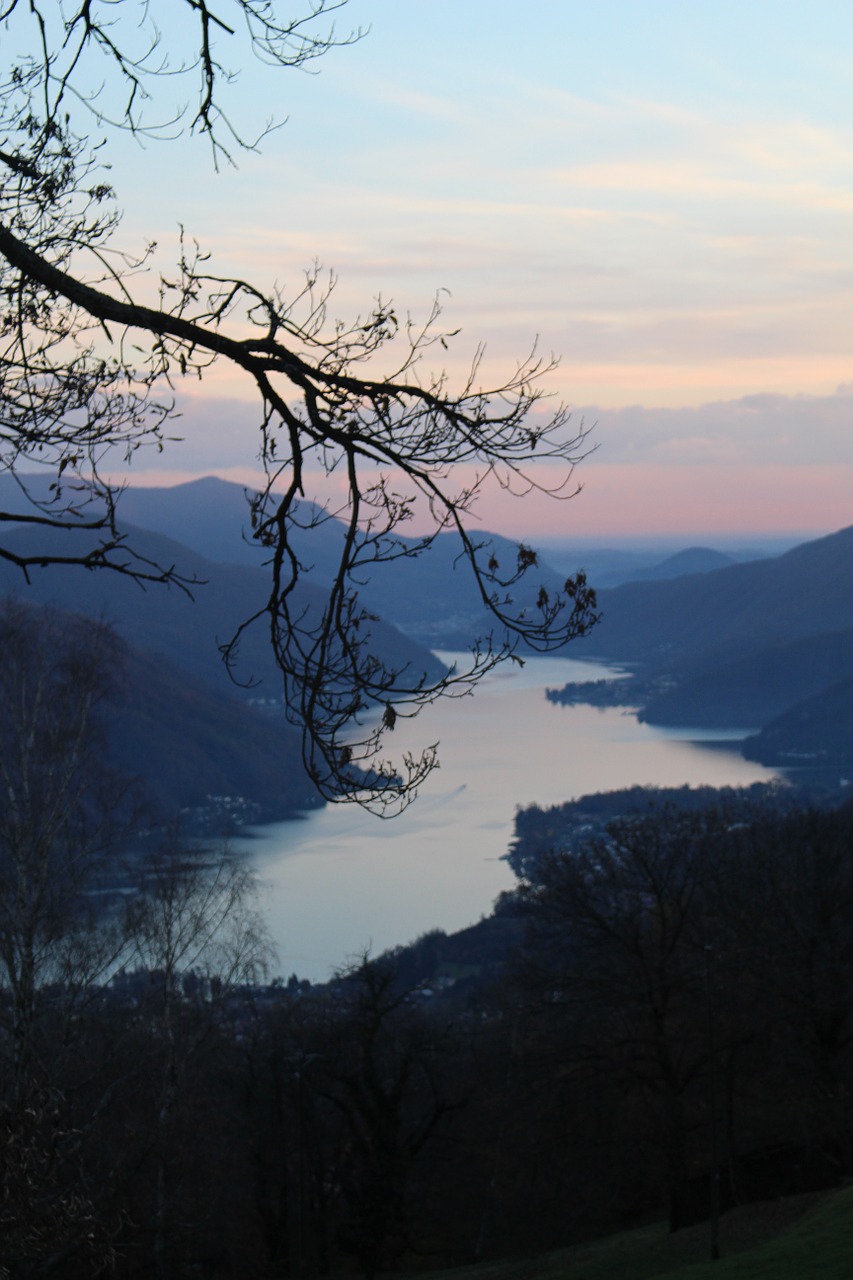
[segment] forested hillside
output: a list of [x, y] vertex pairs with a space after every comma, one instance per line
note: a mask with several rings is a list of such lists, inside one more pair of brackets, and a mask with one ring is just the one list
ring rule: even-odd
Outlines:
[[261, 710], [227, 690], [214, 689], [156, 657], [126, 645], [122, 647], [118, 680], [107, 702], [107, 740], [110, 763], [123, 775], [138, 780], [140, 796], [161, 820], [180, 815], [186, 828], [219, 836], [244, 824], [279, 820], [322, 803], [302, 766], [300, 733], [287, 722], [280, 707]]
[[[265, 980], [257, 923], [231, 870], [193, 863], [187, 850], [165, 849], [148, 864], [144, 893], [106, 936], [69, 915], [57, 920], [44, 957], [75, 954], [80, 974], [92, 972], [108, 935], [121, 965], [107, 981], [55, 984], [25, 1007], [1, 1006], [5, 1065], [17, 1065], [27, 1089], [6, 1108], [13, 1139], [0, 1212], [7, 1250], [41, 1266], [61, 1247], [64, 1274], [77, 1280], [108, 1264], [120, 1279], [149, 1271], [188, 1276], [206, 1268], [223, 1278], [414, 1271], [541, 1252], [666, 1217], [673, 1232], [747, 1203], [836, 1185], [851, 1172], [851, 1017], [853, 1013], [853, 812], [780, 810], [752, 795], [719, 803], [646, 807], [528, 862], [518, 891], [503, 900], [496, 918], [450, 939], [437, 932], [394, 954], [359, 961], [328, 986]], [[26, 1014], [26, 1055], [11, 1033]]]
[[[263, 618], [242, 636], [230, 680], [219, 647], [231, 640], [240, 625], [262, 609], [268, 592], [267, 576], [261, 567], [218, 563], [158, 533], [134, 529], [133, 542], [135, 553], [153, 564], [174, 566], [187, 586], [151, 584], [144, 590], [136, 580], [114, 573], [95, 573], [75, 564], [30, 569], [28, 584], [15, 564], [0, 560], [0, 592], [24, 594], [31, 602], [52, 604], [107, 620], [138, 648], [163, 655], [168, 661], [213, 685], [239, 696], [280, 697], [282, 683]], [[391, 664], [436, 677], [444, 669], [433, 655], [378, 618], [369, 625], [380, 650]], [[33, 556], [62, 544], [62, 534], [21, 528], [10, 532], [7, 543], [11, 550]], [[320, 609], [321, 591], [307, 583], [297, 589], [301, 610]]]
[[617, 660], [634, 660], [649, 666], [680, 670], [712, 655], [717, 659], [739, 657], [743, 652], [853, 628], [853, 526], [824, 538], [803, 544], [775, 558], [730, 566], [705, 574], [658, 582], [628, 583], [601, 594], [602, 620], [590, 637], [577, 643], [576, 651]]
[[[848, 775], [853, 767], [853, 679], [848, 678], [827, 685], [814, 695], [804, 699], [785, 712], [767, 722], [760, 732], [747, 738], [742, 749], [747, 757], [769, 765], [788, 767], [806, 764], [819, 764], [823, 766], [836, 766]], [[847, 669], [841, 666], [839, 674]]]
[[853, 630], [814, 635], [770, 647], [751, 650], [740, 657], [727, 661], [701, 660], [685, 674], [677, 677], [672, 686], [645, 699], [640, 718], [651, 723], [676, 726], [745, 727], [764, 724], [797, 702], [819, 693], [838, 681], [853, 676]]
[[[493, 626], [461, 556], [462, 548], [454, 533], [441, 534], [427, 552], [382, 563], [365, 563], [359, 574], [359, 594], [366, 607], [422, 643], [432, 647], [467, 648]], [[122, 518], [149, 529], [175, 537], [202, 554], [225, 561], [258, 565], [263, 559], [263, 550], [237, 533], [248, 524], [248, 501], [241, 487], [210, 477], [168, 489], [134, 489], [122, 496]], [[294, 543], [308, 570], [306, 581], [319, 585], [328, 583], [337, 571], [346, 525], [305, 503], [303, 536], [294, 535]], [[508, 539], [483, 531], [483, 564], [493, 555], [508, 572], [515, 566], [519, 548]], [[538, 572], [536, 591], [524, 584], [518, 599], [532, 604], [541, 584], [554, 593], [563, 585], [560, 576], [543, 564]], [[418, 539], [399, 535], [400, 545], [415, 551]], [[233, 517], [226, 525], [218, 516], [221, 511]]]
[[670, 581], [630, 583], [599, 594], [601, 620], [589, 636], [578, 641], [572, 653], [628, 664], [638, 677], [615, 688], [587, 689], [571, 686], [552, 695], [556, 701], [624, 699], [626, 705], [638, 706], [640, 718], [655, 724], [701, 728], [756, 729], [774, 723], [772, 739], [752, 748], [765, 763], [834, 766], [853, 754], [853, 722], [845, 699], [834, 702], [829, 689], [853, 676], [853, 527], [795, 548], [776, 558], [735, 565]]
[[[130, 488], [122, 494], [118, 506], [119, 526], [144, 555], [167, 554], [167, 563], [193, 567], [218, 562], [221, 575], [233, 581], [234, 565], [252, 567], [256, 585], [264, 581], [261, 567], [269, 555], [251, 537], [249, 496], [241, 486], [211, 476], [169, 488]], [[366, 608], [427, 647], [467, 648], [495, 626], [462, 557], [462, 546], [454, 533], [441, 534], [429, 551], [384, 562], [364, 563], [358, 574], [359, 596]], [[307, 596], [329, 585], [337, 572], [346, 531], [343, 521], [304, 502], [301, 506], [303, 529], [294, 531], [294, 548], [304, 565], [303, 585]], [[519, 546], [507, 539], [486, 531], [481, 534], [483, 566], [493, 557], [508, 575], [515, 571]], [[518, 603], [532, 608], [541, 585], [554, 595], [565, 580], [544, 562], [538, 566], [536, 585], [519, 584]], [[10, 478], [0, 476], [0, 503], [15, 509], [16, 495]], [[414, 553], [420, 540], [400, 534], [399, 544]], [[184, 548], [183, 553], [150, 539], [149, 534], [157, 534]], [[17, 503], [22, 511], [26, 504], [18, 495]], [[146, 530], [144, 541], [139, 542], [139, 530]], [[48, 499], [46, 482], [40, 486]]]

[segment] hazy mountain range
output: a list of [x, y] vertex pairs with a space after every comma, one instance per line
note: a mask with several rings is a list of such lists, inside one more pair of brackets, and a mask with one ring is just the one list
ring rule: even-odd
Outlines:
[[713, 549], [702, 547], [692, 547], [678, 552], [651, 566], [636, 570], [630, 576], [630, 580], [636, 581], [670, 579], [701, 573], [706, 573], [737, 563], [737, 558]]
[[853, 764], [853, 723], [849, 696], [842, 696], [842, 682], [853, 680], [853, 527], [799, 546], [775, 558], [727, 566], [705, 573], [664, 581], [628, 583], [601, 593], [602, 621], [589, 638], [573, 648], [574, 655], [631, 663], [647, 691], [641, 717], [661, 725], [763, 728], [747, 748], [754, 757], [773, 764], [807, 760]]
[[[358, 591], [364, 606], [420, 643], [435, 648], [469, 648], [473, 640], [491, 630], [494, 622], [486, 612], [466, 564], [460, 559], [461, 545], [453, 533], [440, 534], [429, 553], [376, 564], [359, 576], [364, 580]], [[248, 506], [245, 492], [238, 486], [209, 476], [171, 489], [146, 488], [127, 492], [121, 499], [122, 518], [173, 537], [198, 552], [223, 562], [260, 565], [266, 553], [249, 539], [248, 531]], [[346, 528], [341, 521], [332, 518], [306, 531], [294, 541], [301, 559], [308, 568], [311, 582], [326, 583], [336, 574]], [[544, 562], [515, 593], [520, 607], [534, 604], [540, 583], [554, 593], [566, 578]], [[515, 567], [518, 544], [495, 534], [482, 533], [484, 561], [493, 554], [507, 574]], [[414, 550], [418, 544], [416, 537], [400, 539]]]
[[[736, 564], [732, 554], [696, 546], [639, 567], [632, 556], [608, 571], [632, 580], [599, 592], [602, 620], [587, 640], [573, 644], [570, 655], [631, 664], [645, 692], [641, 717], [662, 725], [763, 729], [746, 749], [769, 764], [810, 757], [853, 762], [853, 719], [844, 682], [853, 682], [853, 531], [852, 527], [777, 555]], [[139, 672], [154, 654], [158, 661], [145, 669], [150, 707], [160, 706], [159, 722], [151, 711], [147, 727], [151, 740], [174, 741], [172, 756], [183, 760], [168, 776], [187, 780], [172, 791], [197, 795], [189, 775], [207, 779], [201, 790], [219, 790], [227, 777], [244, 777], [237, 762], [273, 750], [242, 745], [272, 728], [247, 702], [252, 695], [278, 699], [282, 684], [261, 623], [241, 643], [237, 675], [252, 691], [230, 683], [217, 648], [262, 605], [269, 585], [263, 550], [250, 541], [248, 502], [243, 487], [212, 477], [173, 487], [127, 490], [120, 499], [120, 521], [137, 553], [199, 581], [190, 596], [173, 587], [143, 590], [129, 579], [67, 567], [33, 571], [31, 587], [23, 588], [20, 570], [0, 561], [0, 592], [18, 591], [34, 602], [51, 603], [111, 621], [138, 654]], [[376, 640], [389, 662], [408, 663], [435, 678], [443, 668], [425, 648], [466, 648], [491, 626], [453, 534], [442, 534], [428, 554], [375, 567], [359, 592], [366, 607], [384, 620], [373, 625]], [[342, 523], [331, 519], [305, 533], [299, 555], [310, 571], [300, 588], [309, 604], [336, 569], [343, 533]], [[228, 701], [228, 731], [200, 730], [179, 697], [154, 691], [158, 677], [196, 688], [195, 698]], [[303, 804], [310, 789], [300, 767], [296, 732], [280, 721], [277, 754], [287, 762], [282, 788], [283, 807]], [[19, 526], [6, 531], [5, 545], [31, 551], [57, 537]], [[560, 573], [541, 560], [525, 592], [559, 588], [565, 575], [565, 549]], [[515, 563], [516, 544], [491, 533], [481, 535], [489, 550], [508, 569]], [[217, 767], [185, 744], [217, 740], [234, 746], [219, 750]], [[0, 508], [24, 510], [13, 481], [1, 477]], [[127, 746], [128, 758], [145, 758], [146, 752]], [[236, 725], [241, 714], [249, 717], [241, 731]], [[135, 711], [126, 722], [142, 724]]]
[[[114, 701], [110, 716], [111, 760], [132, 775], [143, 777], [160, 810], [204, 806], [209, 795], [241, 797], [266, 818], [279, 817], [319, 802], [301, 763], [301, 733], [286, 722], [281, 707], [282, 679], [272, 655], [262, 619], [241, 640], [233, 681], [223, 665], [219, 646], [232, 638], [238, 626], [262, 607], [269, 593], [269, 578], [260, 555], [250, 558], [239, 534], [247, 503], [239, 486], [216, 482], [155, 491], [136, 505], [157, 529], [123, 525], [135, 553], [161, 566], [174, 566], [192, 585], [189, 591], [154, 584], [144, 588], [127, 576], [66, 565], [31, 568], [29, 585], [18, 567], [0, 559], [0, 594], [17, 596], [33, 605], [48, 605], [102, 619], [112, 625], [127, 644], [121, 698]], [[376, 649], [391, 666], [406, 665], [437, 680], [445, 668], [429, 651], [382, 620], [370, 624]], [[82, 553], [94, 534], [65, 534], [17, 524], [4, 530], [3, 545], [14, 552], [32, 555], [62, 549], [65, 553]], [[186, 528], [193, 543], [207, 542], [223, 560], [209, 558], [166, 534], [178, 530], [182, 500], [185, 504]], [[298, 589], [307, 608], [321, 599], [321, 588], [306, 582]], [[0, 487], [0, 503], [13, 510], [16, 493], [6, 476]], [[137, 495], [126, 493], [127, 508]]]
[[[216, 580], [215, 591], [194, 592], [200, 605], [199, 626], [223, 640], [231, 634], [221, 606], [206, 598], [214, 595], [236, 600], [232, 617], [245, 618], [263, 601], [267, 579], [263, 566], [269, 552], [251, 541], [248, 500], [243, 487], [211, 476], [173, 487], [128, 489], [119, 500], [119, 526], [135, 549], [160, 564], [174, 564], [184, 575]], [[440, 534], [429, 553], [373, 566], [358, 591], [364, 606], [422, 646], [468, 649], [474, 640], [490, 631], [495, 623], [485, 610], [467, 566], [460, 559], [461, 546], [455, 534]], [[336, 576], [345, 528], [340, 520], [328, 519], [294, 538], [296, 549], [307, 570], [302, 589], [309, 595]], [[566, 577], [543, 563], [515, 593], [519, 607], [534, 603], [541, 584], [554, 593]], [[483, 560], [493, 555], [508, 574], [516, 566], [517, 544], [497, 535], [483, 533]], [[0, 476], [0, 510], [26, 511], [26, 505], [13, 481]], [[114, 607], [114, 587], [108, 582], [106, 589], [94, 586], [87, 591], [87, 603], [97, 593], [109, 610]], [[128, 605], [129, 594], [122, 592], [120, 613], [130, 607], [143, 626], [148, 610]], [[252, 661], [263, 675], [265, 658], [260, 645], [252, 651]], [[34, 495], [48, 497], [46, 479], [31, 484]], [[34, 534], [21, 531], [16, 545], [28, 545]], [[413, 550], [419, 544], [416, 538], [402, 538]], [[174, 624], [183, 634], [185, 613]], [[67, 596], [67, 587], [58, 584], [54, 589]], [[306, 503], [306, 523], [314, 509]]]

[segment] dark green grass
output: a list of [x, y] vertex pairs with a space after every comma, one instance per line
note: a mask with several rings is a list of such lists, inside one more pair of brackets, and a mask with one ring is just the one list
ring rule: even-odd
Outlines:
[[532, 1258], [510, 1260], [457, 1270], [452, 1274], [466, 1280], [659, 1280], [833, 1280], [853, 1279], [853, 1187], [832, 1194], [801, 1196], [743, 1207], [724, 1215], [720, 1225], [721, 1259], [710, 1262], [710, 1226], [706, 1223], [671, 1235], [663, 1224], [613, 1235], [587, 1245]]
[[853, 1186], [825, 1201], [786, 1230], [764, 1244], [722, 1262], [678, 1268], [666, 1273], [670, 1280], [708, 1280], [712, 1276], [727, 1280], [847, 1280], [853, 1276]]

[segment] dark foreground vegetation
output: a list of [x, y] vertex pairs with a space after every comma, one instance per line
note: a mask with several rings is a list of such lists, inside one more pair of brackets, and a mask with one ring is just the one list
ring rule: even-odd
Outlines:
[[[478, 490], [493, 477], [508, 491], [570, 493], [587, 432], [567, 430], [568, 410], [536, 413], [552, 363], [532, 353], [481, 389], [479, 355], [455, 391], [432, 359], [458, 331], [441, 329], [439, 305], [409, 323], [381, 300], [339, 322], [317, 266], [286, 295], [268, 279], [225, 279], [189, 231], [157, 272], [148, 236], [135, 245], [110, 185], [110, 147], [123, 133], [152, 144], [200, 133], [220, 161], [252, 150], [281, 115], [258, 104], [237, 120], [222, 97], [248, 55], [284, 71], [361, 37], [334, 30], [338, 0], [313, 0], [291, 21], [265, 0], [129, 5], [9, 0], [2, 8], [5, 66], [0, 76], [1, 469], [24, 507], [2, 501], [2, 561], [56, 603], [46, 566], [62, 568], [74, 608], [93, 615], [95, 568], [111, 582], [105, 611], [149, 651], [175, 653], [202, 678], [221, 643], [238, 677], [254, 682], [256, 633], [270, 646], [274, 694], [300, 729], [295, 740], [237, 707], [212, 709], [206, 689], [189, 690], [122, 649], [103, 625], [7, 609], [0, 631], [0, 1277], [270, 1277], [449, 1266], [569, 1244], [668, 1212], [672, 1229], [756, 1197], [829, 1185], [849, 1173], [853, 844], [849, 809], [794, 812], [731, 803], [638, 812], [592, 828], [574, 847], [541, 848], [493, 922], [462, 941], [430, 937], [403, 953], [361, 963], [324, 989], [268, 983], [265, 943], [245, 871], [222, 854], [192, 852], [174, 831], [156, 830], [118, 769], [117, 727], [132, 726], [125, 769], [160, 751], [172, 762], [150, 781], [163, 805], [204, 777], [233, 776], [235, 734], [294, 775], [285, 808], [299, 807], [307, 787], [391, 812], [405, 805], [437, 760], [431, 747], [386, 766], [380, 739], [402, 714], [473, 685], [520, 642], [542, 653], [587, 634], [599, 611], [586, 577], [544, 574], [531, 547], [501, 548], [473, 523]], [[743, 661], [766, 671], [760, 717], [777, 755], [822, 750], [798, 735], [811, 721], [826, 654], [849, 652], [853, 530], [754, 570], [735, 565], [683, 581], [633, 584], [611, 594], [596, 653], [677, 683], [681, 705], [657, 714], [691, 716], [696, 683], [719, 715], [742, 704]], [[261, 491], [250, 496], [248, 536], [266, 567], [216, 565], [117, 521], [117, 490], [99, 474], [143, 447], [171, 445], [172, 388], [217, 363], [254, 386]], [[382, 599], [397, 598], [408, 631], [420, 621], [404, 603], [428, 598], [426, 641], [484, 636], [465, 675], [444, 668], [378, 622]], [[428, 551], [466, 569], [476, 608], [418, 590]], [[174, 610], [138, 607], [144, 583], [172, 584]], [[385, 705], [380, 725], [345, 741], [366, 705]], [[422, 536], [407, 538], [410, 515], [425, 504], [435, 522]], [[239, 786], [248, 803], [271, 784], [249, 772]], [[306, 582], [318, 542], [330, 551], [327, 571]], [[303, 504], [305, 470], [327, 507]], [[231, 24], [248, 24], [248, 45], [230, 44]], [[537, 477], [543, 460], [560, 472], [544, 491]], [[212, 781], [182, 803], [204, 807]], [[833, 743], [832, 764], [852, 758], [844, 742]]]
[[103, 721], [115, 648], [105, 628], [66, 620], [60, 645], [56, 618], [9, 606], [3, 621], [0, 847], [0, 1274], [11, 1277], [275, 1277], [443, 1268], [564, 1247], [668, 1216], [673, 1232], [705, 1219], [710, 1240], [726, 1243], [719, 1219], [734, 1205], [833, 1186], [851, 1172], [851, 1032], [853, 1028], [853, 806], [801, 808], [768, 791], [636, 796], [577, 809], [520, 815], [514, 859], [520, 887], [499, 902], [494, 917], [450, 939], [437, 931], [394, 953], [362, 961], [327, 986], [268, 980], [266, 944], [246, 871], [222, 853], [195, 854], [170, 830], [134, 844], [137, 796], [103, 765]]
[[535, 1257], [487, 1263], [456, 1273], [468, 1280], [600, 1280], [716, 1280], [847, 1280], [853, 1248], [853, 1196], [849, 1187], [841, 1192], [815, 1193], [741, 1206], [725, 1215], [722, 1231], [724, 1253], [720, 1259], [709, 1260], [707, 1226], [702, 1223], [673, 1235], [661, 1223], [620, 1232], [586, 1244], [553, 1251]]

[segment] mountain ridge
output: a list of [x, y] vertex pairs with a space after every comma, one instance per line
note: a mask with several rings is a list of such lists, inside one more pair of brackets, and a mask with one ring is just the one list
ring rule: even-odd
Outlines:
[[[470, 648], [494, 629], [495, 623], [465, 562], [462, 544], [455, 532], [440, 532], [427, 552], [419, 551], [420, 538], [400, 536], [400, 543], [411, 553], [388, 562], [365, 565], [358, 573], [358, 597], [368, 612], [378, 615], [417, 643], [432, 648]], [[260, 570], [270, 558], [269, 550], [252, 541], [248, 495], [252, 490], [210, 475], [174, 486], [129, 487], [121, 493], [117, 506], [118, 527], [132, 546], [140, 529], [163, 536], [220, 565]], [[292, 530], [294, 550], [303, 566], [302, 585], [321, 589], [336, 578], [346, 529], [341, 520], [306, 501], [301, 505], [308, 528]], [[512, 592], [517, 609], [534, 609], [540, 585], [553, 597], [562, 587], [565, 579], [543, 559]], [[476, 537], [483, 563], [494, 554], [509, 576], [517, 564], [518, 542], [485, 531]], [[0, 475], [0, 505], [9, 510], [25, 511], [27, 503]], [[49, 500], [46, 477], [36, 477], [32, 484], [34, 495]]]
[[575, 656], [630, 664], [636, 673], [640, 718], [652, 724], [702, 728], [768, 729], [768, 735], [755, 737], [749, 751], [762, 750], [762, 760], [819, 758], [836, 763], [853, 753], [853, 707], [846, 698], [833, 700], [826, 692], [853, 672], [853, 530], [853, 525], [793, 548], [775, 558], [728, 566], [707, 573], [664, 581], [627, 583], [599, 595], [603, 622], [573, 649]]
[[775, 558], [732, 565], [699, 575], [654, 582], [633, 582], [600, 592], [602, 620], [590, 636], [576, 644], [577, 656], [637, 661], [649, 670], [679, 662], [685, 654], [692, 664], [701, 655], [741, 653], [750, 648], [789, 642], [803, 637], [853, 628], [853, 526], [794, 548]]

